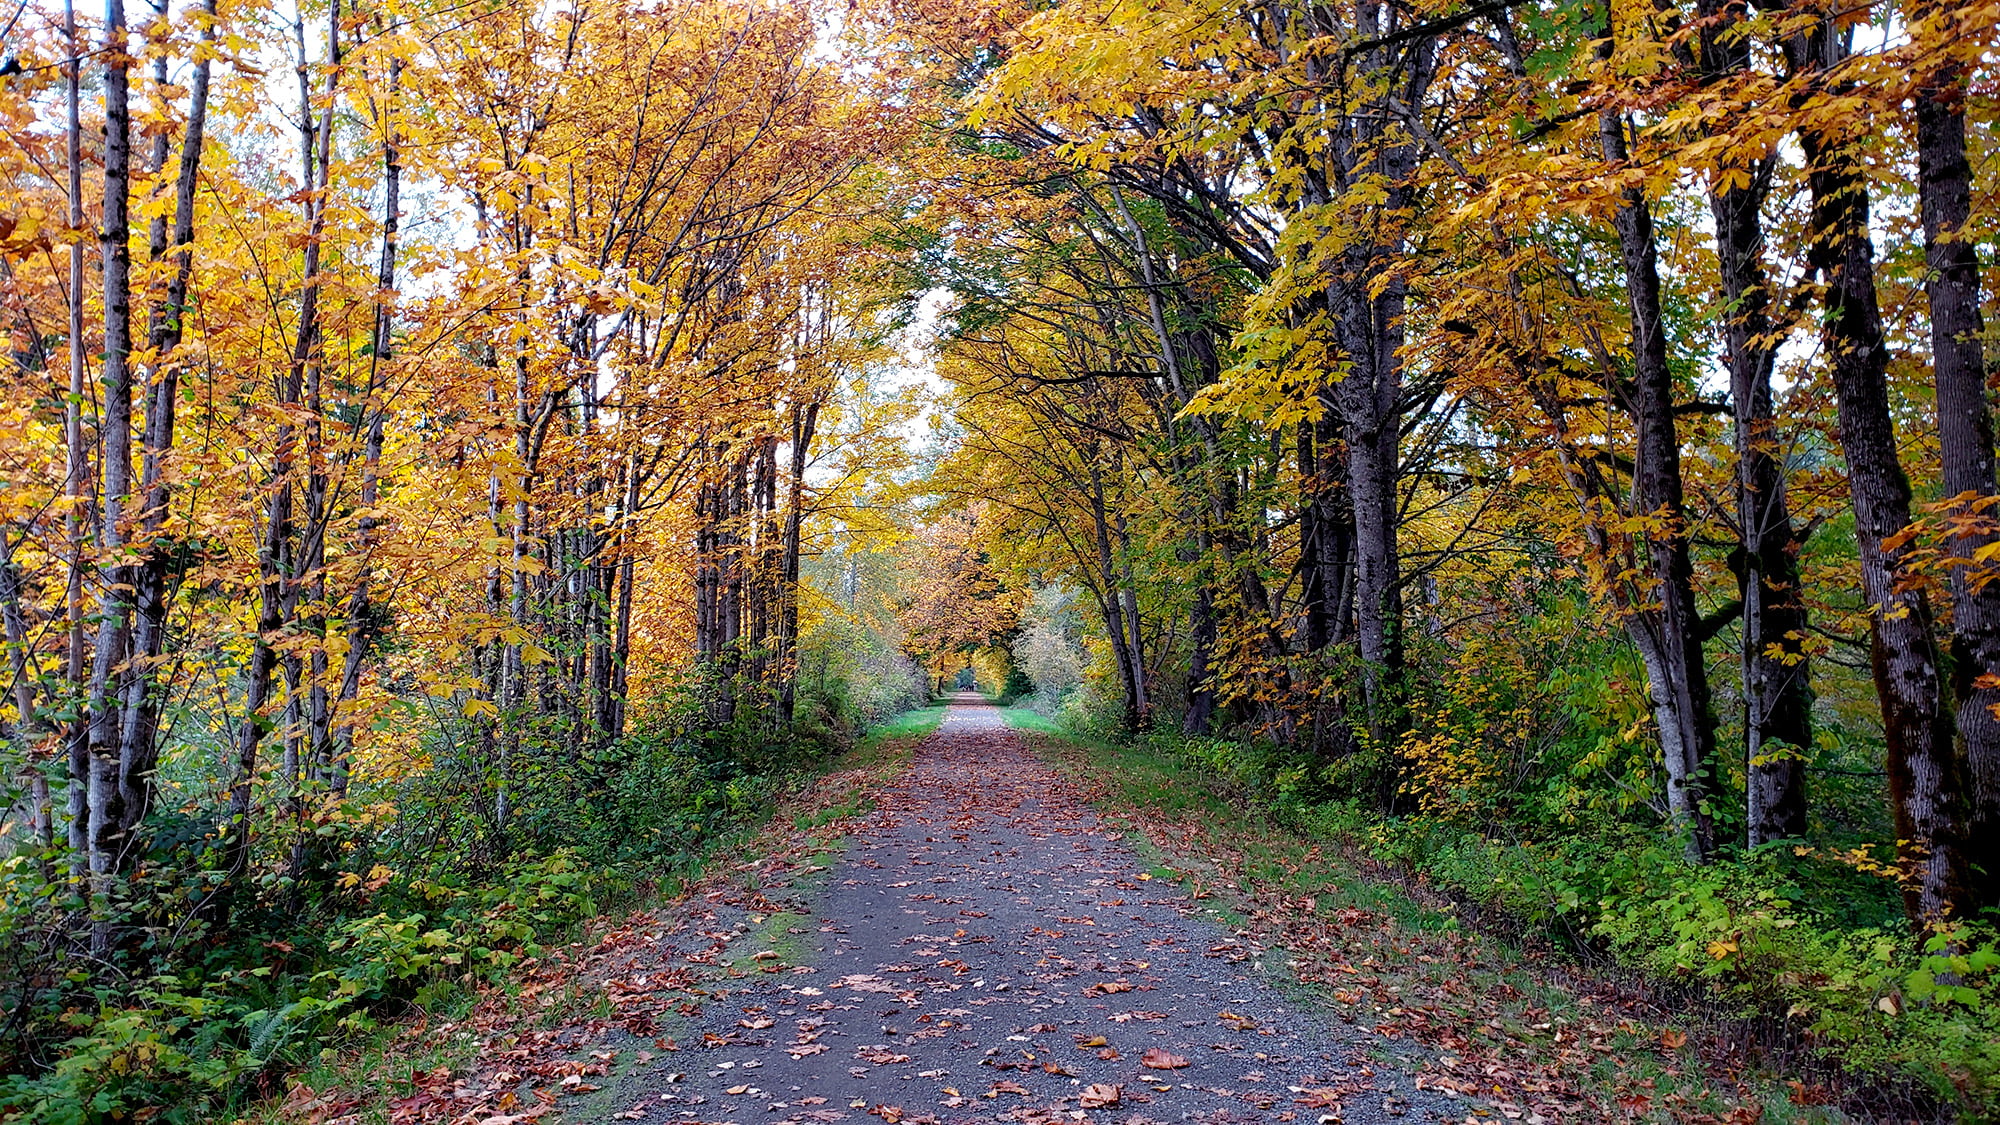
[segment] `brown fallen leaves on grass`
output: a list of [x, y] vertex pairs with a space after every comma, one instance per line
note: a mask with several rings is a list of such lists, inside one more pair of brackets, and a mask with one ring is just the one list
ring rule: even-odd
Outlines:
[[[1580, 998], [1578, 1015], [1564, 1024], [1486, 969], [1481, 939], [1461, 932], [1412, 932], [1390, 917], [1354, 907], [1333, 908], [1318, 895], [1296, 893], [1272, 874], [1308, 884], [1335, 859], [1307, 840], [1275, 830], [1253, 830], [1250, 816], [1217, 818], [1190, 807], [1175, 815], [1150, 806], [1136, 807], [1117, 795], [1101, 764], [1062, 741], [1029, 735], [1031, 743], [1068, 761], [1070, 775], [1111, 821], [1137, 829], [1191, 875], [1198, 897], [1227, 896], [1248, 924], [1208, 954], [1236, 963], [1281, 948], [1298, 980], [1323, 986], [1347, 1011], [1343, 1017], [1388, 1038], [1429, 1047], [1416, 1086], [1444, 1090], [1493, 1105], [1504, 1119], [1531, 1123], [1615, 1121], [1653, 1114], [1681, 1125], [1747, 1125], [1758, 1120], [1762, 1107], [1747, 1103], [1718, 1113], [1697, 1107], [1691, 1094], [1746, 1094], [1730, 1076], [1704, 1079], [1696, 1060], [1675, 1052], [1689, 1042], [1684, 1032], [1650, 1026], [1656, 1014], [1640, 997], [1604, 984]], [[1256, 1022], [1225, 1012], [1218, 1019], [1238, 1030], [1255, 1030]]]

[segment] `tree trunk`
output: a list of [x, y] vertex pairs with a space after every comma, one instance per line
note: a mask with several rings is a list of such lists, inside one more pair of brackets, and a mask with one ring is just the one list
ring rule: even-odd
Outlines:
[[1124, 617], [1128, 635], [1128, 655], [1131, 662], [1133, 681], [1133, 693], [1142, 725], [1150, 725], [1152, 705], [1142, 629], [1142, 623], [1132, 562], [1132, 549], [1127, 520], [1121, 511], [1114, 518], [1121, 579], [1120, 583]]
[[[1962, 793], [1952, 746], [1954, 716], [1943, 693], [1929, 600], [1909, 569], [1908, 549], [1886, 543], [1910, 524], [1911, 490], [1898, 457], [1887, 386], [1888, 355], [1877, 303], [1866, 178], [1849, 138], [1807, 129], [1800, 134], [1809, 173], [1810, 207], [1808, 261], [1823, 289], [1823, 340], [1838, 401], [1838, 432], [1848, 471], [1864, 598], [1870, 609], [1872, 664], [1883, 716], [1887, 771], [1905, 879], [1905, 908], [1919, 927], [1963, 913], [1966, 872], [1962, 836]], [[1824, 20], [1784, 43], [1793, 74], [1812, 79], [1834, 66], [1847, 52], [1847, 33]]]
[[810, 448], [816, 432], [821, 403], [814, 399], [802, 409], [794, 406], [791, 431], [791, 456], [783, 549], [782, 606], [779, 629], [780, 641], [778, 657], [783, 678], [780, 702], [781, 719], [788, 727], [794, 719], [797, 669], [796, 653], [799, 627], [799, 586], [801, 574], [802, 537], [805, 514], [805, 476], [810, 463]]
[[1091, 486], [1090, 499], [1098, 567], [1100, 607], [1119, 671], [1123, 693], [1122, 727], [1130, 733], [1141, 729], [1145, 718], [1143, 700], [1143, 671], [1139, 669], [1126, 632], [1125, 613], [1111, 541], [1110, 522], [1106, 507], [1102, 477], [1095, 453], [1087, 450]]
[[[1192, 737], [1206, 737], [1212, 734], [1217, 702], [1213, 671], [1214, 651], [1219, 636], [1212, 576], [1204, 575], [1197, 583], [1189, 613], [1189, 628], [1191, 651], [1187, 682], [1187, 706], [1182, 725], [1183, 733]], [[1207, 549], [1198, 548], [1205, 557]]]
[[[1692, 572], [1674, 407], [1674, 384], [1668, 361], [1655, 235], [1649, 205], [1640, 189], [1625, 189], [1614, 217], [1621, 248], [1632, 323], [1633, 380], [1637, 431], [1632, 513], [1645, 520], [1647, 556], [1660, 606], [1648, 667], [1664, 761], [1669, 815], [1685, 838], [1689, 861], [1706, 862], [1714, 852], [1713, 822], [1705, 805], [1712, 778], [1714, 732]], [[1609, 108], [1600, 114], [1599, 129], [1604, 158], [1615, 168], [1628, 163], [1623, 113]]]
[[47, 729], [46, 719], [38, 713], [36, 684], [41, 671], [30, 655], [34, 646], [23, 604], [24, 591], [20, 571], [13, 557], [14, 544], [0, 535], [0, 638], [4, 638], [16, 720], [11, 725], [0, 721], [0, 736], [14, 742], [21, 756], [21, 780], [28, 792], [28, 843], [42, 851], [39, 862], [44, 879], [54, 879], [52, 848], [54, 841], [53, 809], [47, 775], [32, 741]]
[[[236, 763], [231, 789], [224, 869], [234, 877], [247, 869], [252, 839], [251, 817], [260, 745], [271, 719], [266, 714], [274, 677], [280, 666], [280, 633], [294, 623], [300, 592], [297, 586], [303, 559], [313, 550], [296, 525], [294, 488], [301, 435], [289, 412], [276, 429], [259, 556], [259, 609], [250, 661], [245, 673], [245, 705], [235, 738]], [[342, 5], [336, 0], [329, 9], [329, 54], [323, 111], [317, 126], [312, 117], [303, 25], [299, 25], [302, 178], [307, 234], [301, 257], [302, 284], [297, 325], [289, 365], [278, 386], [278, 405], [292, 408], [304, 403], [309, 369], [315, 366], [318, 350], [321, 249], [325, 228], [334, 105], [339, 79], [339, 37]], [[323, 534], [323, 527], [307, 527], [308, 534]]]
[[[1966, 150], [1966, 74], [1949, 63], [1924, 75], [1914, 103], [1920, 205], [1928, 270], [1926, 276], [1944, 493], [1959, 500], [1971, 531], [1949, 545], [1952, 556], [1968, 560], [2000, 539], [1991, 529], [2000, 515], [1991, 504], [1996, 492], [1994, 439], [1982, 342], [1979, 264], [1975, 236], [1969, 233], [1972, 176]], [[2000, 715], [2000, 583], [1978, 584], [1985, 567], [1962, 564], [1952, 569], [1951, 667], [1957, 731], [1968, 776], [1963, 838], [1967, 848], [1969, 910], [2000, 905]]]
[[[153, 258], [175, 257], [175, 266], [165, 294], [152, 310], [148, 334], [152, 360], [148, 378], [140, 487], [142, 494], [141, 562], [132, 568], [135, 614], [133, 649], [135, 667], [128, 674], [120, 724], [126, 764], [121, 782], [127, 818], [123, 831], [136, 831], [157, 759], [159, 699], [154, 683], [156, 668], [164, 654], [175, 546], [164, 535], [173, 493], [164, 469], [175, 438], [180, 363], [173, 353], [182, 341], [193, 270], [194, 213], [204, 142], [211, 67], [209, 51], [215, 40], [215, 0], [207, 0], [202, 10], [203, 25], [190, 92], [188, 116], [174, 190], [171, 233], [164, 211], [153, 220], [150, 241]], [[164, 167], [165, 133], [160, 134], [155, 152], [156, 171]]]
[[[134, 508], [131, 450], [133, 396], [131, 367], [130, 218], [131, 134], [128, 45], [123, 0], [107, 0], [104, 42], [104, 98], [106, 118], [101, 246], [105, 335], [102, 375], [102, 483], [99, 534], [101, 600], [89, 690], [89, 855], [96, 891], [107, 890], [111, 874], [125, 867], [132, 843], [123, 826], [144, 815], [144, 807], [128, 810], [121, 778], [124, 762], [118, 701], [131, 638], [130, 576], [125, 557], [125, 521]], [[109, 926], [101, 921], [93, 930], [93, 945], [101, 953], [109, 946]]]
[[391, 60], [382, 118], [384, 183], [383, 225], [377, 275], [377, 304], [371, 341], [369, 376], [362, 405], [364, 433], [362, 476], [357, 501], [361, 513], [357, 523], [355, 548], [360, 560], [346, 612], [347, 644], [338, 694], [335, 762], [330, 786], [335, 796], [344, 796], [349, 786], [355, 736], [353, 709], [359, 693], [362, 672], [374, 637], [371, 556], [380, 522], [374, 512], [380, 498], [380, 464], [385, 437], [386, 407], [376, 400], [382, 389], [382, 370], [392, 357], [396, 268], [400, 226], [401, 150], [395, 122], [403, 60]]
[[1352, 366], [1337, 388], [1345, 428], [1346, 474], [1353, 519], [1355, 628], [1368, 733], [1375, 745], [1393, 754], [1401, 731], [1399, 694], [1404, 660], [1398, 541], [1398, 493], [1400, 429], [1401, 363], [1394, 350], [1400, 346], [1402, 305], [1401, 283], [1392, 281], [1383, 297], [1371, 298], [1359, 280], [1343, 296], [1342, 337]]
[[[85, 445], [82, 411], [86, 398], [86, 347], [84, 335], [84, 250], [82, 241], [72, 239], [69, 245], [69, 272], [66, 292], [68, 343], [68, 392], [65, 405], [65, 491], [69, 500], [64, 517], [67, 548], [65, 684], [72, 693], [82, 694], [87, 667], [86, 616], [83, 575], [90, 494], [88, 452]], [[88, 793], [90, 774], [88, 710], [66, 724], [64, 739], [68, 753], [67, 834], [72, 875], [80, 884], [87, 879], [90, 868]], [[69, 51], [65, 69], [67, 122], [66, 162], [69, 227], [80, 232], [86, 220], [82, 192], [80, 100], [81, 43], [72, 0], [65, 0], [64, 27]]]
[[[1332, 155], [1330, 204], [1339, 209], [1364, 211], [1373, 234], [1340, 254], [1325, 290], [1339, 348], [1349, 369], [1332, 389], [1344, 428], [1347, 486], [1353, 519], [1355, 632], [1368, 737], [1393, 765], [1381, 779], [1385, 806], [1401, 788], [1394, 763], [1406, 720], [1404, 699], [1405, 645], [1399, 539], [1400, 442], [1403, 418], [1403, 325], [1408, 285], [1390, 266], [1404, 254], [1406, 217], [1416, 204], [1415, 174], [1422, 150], [1408, 129], [1396, 133], [1389, 123], [1414, 115], [1426, 96], [1435, 71], [1436, 37], [1418, 36], [1406, 47], [1382, 44], [1369, 47], [1358, 57], [1361, 102], [1342, 117], [1328, 149]], [[1353, 36], [1374, 43], [1396, 25], [1399, 16], [1390, 5], [1371, 0], [1355, 6]], [[1363, 183], [1386, 186], [1379, 203], [1350, 194]]]
[[[1740, 527], [1741, 657], [1745, 718], [1747, 841], [1752, 848], [1805, 835], [1806, 828], [1805, 757], [1812, 745], [1810, 667], [1804, 641], [1808, 624], [1797, 557], [1800, 546], [1790, 515], [1771, 384], [1775, 350], [1768, 283], [1762, 258], [1764, 238], [1760, 212], [1768, 191], [1771, 159], [1767, 153], [1750, 162], [1748, 184], [1712, 187], [1709, 194], [1726, 312], [1723, 334], [1730, 377], [1737, 455], [1737, 508]], [[1750, 40], [1741, 34], [1741, 22], [1717, 0], [1702, 0], [1701, 70], [1708, 81], [1728, 80], [1747, 70]]]

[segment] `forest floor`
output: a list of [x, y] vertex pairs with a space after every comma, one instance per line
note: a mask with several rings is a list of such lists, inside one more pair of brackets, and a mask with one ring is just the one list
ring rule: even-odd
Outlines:
[[669, 1122], [1044, 1123], [1496, 1121], [1812, 1122], [1841, 1120], [1814, 1086], [1741, 1076], [1688, 1031], [1656, 1023], [1645, 997], [1550, 971], [1288, 833], [1162, 766], [1032, 729], [1032, 719], [959, 696], [935, 734], [826, 776], [741, 851], [675, 900], [598, 929], [589, 941], [549, 956], [467, 1010], [412, 1020], [384, 1055], [296, 1085], [280, 1118], [319, 1125]]

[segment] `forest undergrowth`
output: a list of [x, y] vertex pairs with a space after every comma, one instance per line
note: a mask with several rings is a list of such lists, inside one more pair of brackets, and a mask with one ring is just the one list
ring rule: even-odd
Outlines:
[[[1823, 919], [1742, 917], [1722, 905], [1698, 921], [1619, 941], [1613, 906], [1551, 913], [1489, 881], [1454, 880], [1454, 868], [1396, 841], [1416, 825], [1357, 820], [1341, 804], [1315, 806], [1277, 791], [1271, 774], [1244, 768], [1246, 753], [1163, 733], [1134, 740], [1077, 732], [1023, 705], [1005, 715], [1035, 746], [1091, 785], [1107, 818], [1144, 833], [1161, 861], [1157, 876], [1177, 880], [1255, 947], [1259, 963], [1296, 981], [1341, 1020], [1376, 1030], [1383, 1058], [1416, 1070], [1418, 1084], [1491, 1099], [1506, 1118], [1544, 1098], [1591, 1105], [1607, 1120], [1778, 1122], [1986, 1120], [1996, 1097], [1982, 1059], [1995, 1034], [1981, 1005], [1962, 1005], [1904, 1021], [1878, 1001], [1900, 991], [1889, 959], [1843, 965], [1822, 948], [1840, 937]], [[1743, 929], [1776, 920], [1781, 928], [1812, 927], [1805, 941], [1824, 976], [1806, 982], [1754, 959], [1725, 974], [1698, 972], [1716, 957], [1675, 964], [1670, 955], [1695, 940], [1740, 940]], [[1718, 1090], [1748, 1102], [1723, 1110]], [[1844, 1004], [1829, 1020], [1815, 1014]]]
[[[622, 748], [624, 768], [610, 778], [612, 796], [563, 834], [516, 841], [510, 859], [483, 866], [464, 866], [462, 853], [450, 851], [421, 866], [384, 849], [350, 895], [289, 913], [275, 909], [240, 915], [230, 932], [202, 944], [198, 955], [161, 959], [157, 976], [107, 984], [85, 1005], [71, 992], [48, 988], [40, 1002], [63, 1004], [59, 1011], [37, 1012], [35, 993], [16, 1000], [15, 1020], [42, 1020], [68, 1030], [52, 1067], [0, 1082], [0, 1109], [7, 1117], [56, 1124], [111, 1120], [202, 1122], [231, 1118], [288, 1089], [293, 1109], [391, 1101], [422, 1086], [422, 1076], [449, 1062], [466, 1042], [425, 1033], [437, 1023], [488, 1018], [531, 980], [566, 1003], [585, 994], [568, 957], [614, 919], [676, 897], [715, 863], [736, 856], [774, 811], [799, 805], [799, 815], [835, 819], [852, 814], [860, 790], [848, 785], [815, 805], [796, 800], [827, 773], [877, 769], [937, 724], [941, 706], [887, 718], [846, 751], [831, 730], [811, 741], [722, 747], [643, 728]], [[310, 1090], [346, 1079], [352, 1092], [327, 1100]], [[419, 824], [431, 816], [418, 793], [402, 814]]]
[[[642, 885], [550, 939], [542, 953], [505, 973], [454, 987], [435, 1004], [407, 1003], [375, 1032], [328, 1043], [318, 1055], [284, 1078], [284, 1093], [246, 1104], [242, 1119], [272, 1125], [355, 1125], [500, 1117], [528, 1121], [541, 1117], [554, 1103], [516, 1096], [513, 1086], [524, 1079], [546, 1079], [548, 1088], [572, 1098], [592, 1094], [607, 1070], [602, 1060], [581, 1058], [560, 1032], [579, 1026], [663, 1031], [711, 976], [738, 976], [769, 968], [761, 960], [739, 965], [717, 961], [667, 974], [636, 972], [632, 966], [652, 964], [659, 930], [692, 899], [761, 902], [755, 869], [806, 868], [844, 847], [843, 838], [873, 806], [872, 791], [904, 766], [911, 748], [935, 730], [946, 709], [939, 703], [887, 717], [851, 748], [792, 778], [753, 814], [678, 863], [649, 872]], [[475, 1064], [483, 1055], [498, 1059], [513, 1081], [493, 1086]]]

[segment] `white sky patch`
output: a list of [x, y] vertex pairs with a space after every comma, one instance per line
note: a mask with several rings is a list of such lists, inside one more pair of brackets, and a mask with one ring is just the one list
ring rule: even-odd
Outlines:
[[936, 371], [938, 333], [951, 300], [949, 290], [934, 287], [920, 297], [911, 323], [897, 334], [890, 368], [893, 385], [899, 388], [916, 386], [923, 388], [924, 408], [904, 426], [904, 440], [913, 451], [927, 443], [932, 433], [938, 412], [943, 408], [949, 387]]

